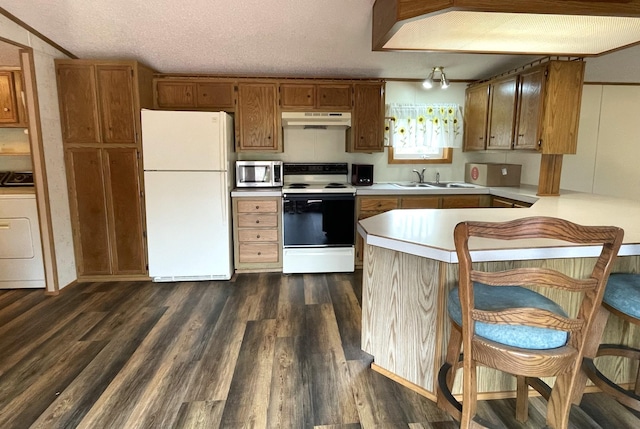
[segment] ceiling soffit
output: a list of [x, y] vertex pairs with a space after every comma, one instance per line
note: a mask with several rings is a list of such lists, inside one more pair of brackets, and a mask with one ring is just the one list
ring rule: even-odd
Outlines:
[[376, 0], [373, 9], [373, 19], [372, 44], [373, 50], [399, 50], [535, 54], [583, 56], [593, 56], [640, 43], [640, 0], [616, 0], [602, 1], [596, 0], [568, 1], [534, 0], [529, 1], [445, 0]]

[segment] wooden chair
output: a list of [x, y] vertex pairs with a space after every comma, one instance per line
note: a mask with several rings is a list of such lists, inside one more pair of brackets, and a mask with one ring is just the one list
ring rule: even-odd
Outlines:
[[[602, 304], [603, 308], [608, 311], [605, 317], [611, 313], [632, 324], [640, 325], [640, 274], [626, 273], [614, 273], [609, 277]], [[592, 357], [586, 356], [583, 362], [583, 369], [588, 376], [603, 392], [608, 393], [624, 405], [640, 412], [640, 365], [637, 373], [635, 382], [631, 389], [627, 390], [616, 384], [599, 371], [595, 365]], [[640, 349], [623, 345], [613, 344], [603, 344], [598, 348], [597, 356], [617, 356], [640, 361]]]
[[[445, 361], [438, 375], [438, 405], [460, 420], [462, 429], [489, 426], [476, 415], [477, 395], [476, 367], [483, 366], [490, 367], [515, 375], [517, 380], [516, 418], [523, 423], [528, 417], [528, 386], [535, 388], [548, 400], [547, 425], [554, 429], [567, 428], [572, 399], [582, 394], [586, 378], [580, 371], [585, 345], [588, 341], [599, 341], [588, 336], [600, 306], [606, 283], [623, 237], [623, 231], [616, 227], [583, 226], [565, 220], [546, 217], [531, 217], [505, 222], [462, 222], [455, 227], [454, 236], [459, 263], [459, 286], [450, 292], [447, 305], [452, 327]], [[469, 237], [477, 237], [501, 240], [530, 239], [553, 239], [580, 245], [602, 245], [602, 250], [589, 277], [581, 279], [573, 278], [549, 268], [518, 268], [497, 272], [480, 271], [474, 268], [469, 248]], [[576, 318], [570, 318], [557, 303], [525, 286], [552, 288], [581, 293], [583, 297]], [[453, 396], [450, 390], [460, 361], [463, 369], [462, 405]], [[556, 376], [553, 390], [539, 378]]]

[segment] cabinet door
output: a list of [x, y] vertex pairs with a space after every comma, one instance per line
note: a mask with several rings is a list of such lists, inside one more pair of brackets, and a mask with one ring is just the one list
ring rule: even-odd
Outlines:
[[136, 143], [136, 115], [140, 115], [135, 108], [133, 82], [133, 69], [129, 66], [100, 66], [96, 67], [99, 109], [102, 127], [102, 142], [107, 143]]
[[62, 131], [64, 143], [95, 143], [100, 142], [100, 138], [94, 67], [90, 65], [78, 64], [58, 64], [57, 69], [57, 79]]
[[323, 84], [319, 84], [316, 89], [317, 97], [316, 107], [320, 109], [351, 110], [352, 108], [352, 85], [348, 84], [337, 84], [333, 85]]
[[205, 108], [215, 110], [229, 111], [235, 109], [234, 82], [202, 82], [197, 84], [197, 98], [196, 103], [198, 108]]
[[513, 76], [497, 82], [492, 85], [491, 94], [491, 110], [489, 126], [489, 137], [487, 145], [487, 149], [511, 149], [513, 138], [515, 112], [516, 102], [517, 76]]
[[384, 102], [383, 97], [383, 84], [354, 84], [354, 102], [351, 133], [351, 148], [350, 152], [383, 152], [383, 145], [384, 111], [383, 106]]
[[108, 222], [106, 200], [104, 189], [103, 162], [101, 149], [89, 148], [75, 148], [66, 150], [66, 160], [71, 216], [74, 234], [74, 245], [76, 257], [77, 270], [78, 276], [105, 275], [111, 272]]
[[489, 90], [490, 86], [486, 84], [475, 86], [467, 89], [466, 93], [464, 133], [464, 151], [484, 150], [486, 143], [489, 96]]
[[310, 84], [280, 84], [281, 106], [283, 108], [314, 108], [316, 103], [316, 85]]
[[191, 82], [166, 82], [158, 80], [156, 84], [156, 103], [158, 108], [174, 108], [178, 109], [183, 108], [195, 108], [195, 83]]
[[238, 88], [238, 104], [237, 108], [238, 130], [237, 151], [254, 151], [273, 152], [282, 151], [278, 131], [279, 122], [277, 100], [277, 85], [273, 83], [239, 83]]
[[18, 116], [17, 102], [14, 81], [14, 77], [11, 71], [0, 72], [0, 124], [4, 124], [17, 123], [19, 119]]
[[543, 88], [546, 68], [539, 68], [520, 74], [518, 90], [518, 100], [516, 136], [514, 140], [514, 149], [537, 149], [540, 137], [540, 128], [543, 104]]
[[146, 274], [146, 254], [144, 240], [143, 226], [142, 199], [140, 189], [140, 179], [138, 159], [138, 151], [134, 148], [108, 148], [103, 150], [103, 163], [109, 222], [110, 226], [110, 238], [112, 253], [112, 274]]

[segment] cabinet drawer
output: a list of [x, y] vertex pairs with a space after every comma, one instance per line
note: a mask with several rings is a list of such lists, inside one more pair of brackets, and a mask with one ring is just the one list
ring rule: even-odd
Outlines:
[[276, 243], [241, 243], [239, 246], [239, 262], [244, 263], [276, 262], [278, 262], [279, 250], [279, 245]]
[[238, 238], [240, 242], [278, 242], [278, 229], [243, 229], [238, 231]]
[[277, 213], [278, 209], [278, 202], [274, 200], [244, 200], [238, 200], [237, 207], [237, 211], [240, 213]]
[[277, 214], [238, 214], [238, 227], [278, 227], [278, 218]]
[[380, 198], [378, 199], [364, 199], [360, 201], [360, 211], [385, 211], [394, 209], [399, 207], [398, 198]]

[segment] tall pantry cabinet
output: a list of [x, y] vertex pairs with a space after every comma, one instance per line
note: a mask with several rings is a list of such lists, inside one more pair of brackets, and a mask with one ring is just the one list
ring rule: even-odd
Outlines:
[[147, 265], [143, 195], [143, 183], [140, 108], [153, 108], [152, 70], [134, 61], [68, 60], [56, 60], [56, 70], [73, 234], [78, 280], [147, 278]]

